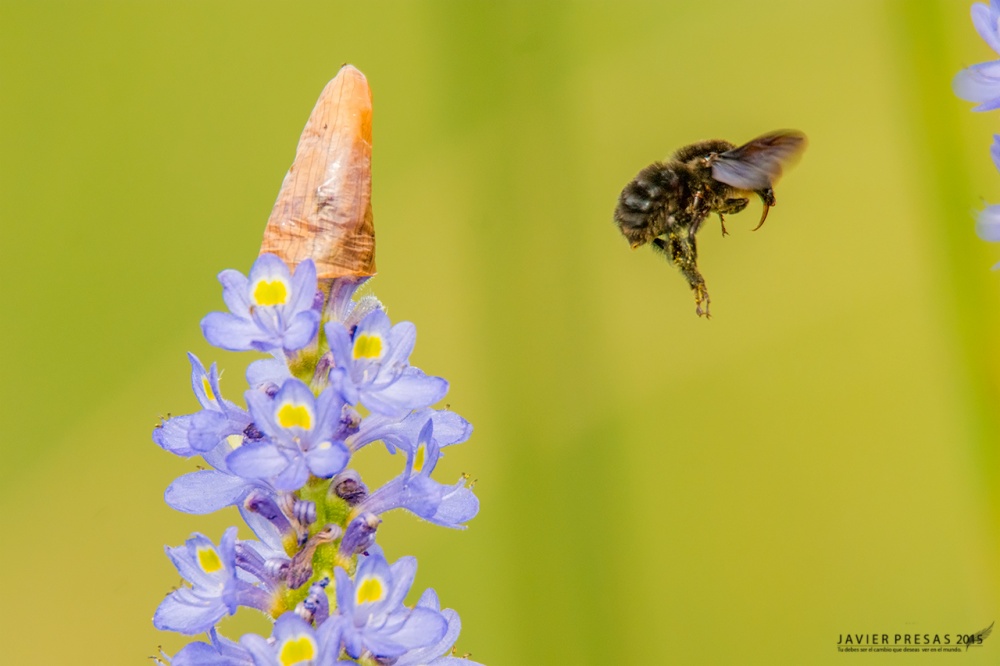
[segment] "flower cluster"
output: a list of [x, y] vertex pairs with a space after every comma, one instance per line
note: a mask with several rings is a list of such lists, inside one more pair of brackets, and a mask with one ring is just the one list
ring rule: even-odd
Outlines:
[[[445, 665], [460, 661], [450, 655], [461, 625], [456, 612], [441, 608], [434, 590], [427, 589], [413, 607], [403, 604], [416, 574], [416, 559], [406, 556], [390, 564], [375, 541], [383, 513], [402, 508], [434, 524], [459, 529], [478, 512], [478, 500], [462, 478], [444, 485], [430, 477], [445, 447], [467, 441], [472, 426], [454, 412], [431, 408], [447, 393], [448, 383], [408, 364], [415, 340], [415, 327], [407, 322], [392, 325], [380, 303], [372, 296], [352, 300], [360, 279], [335, 279], [328, 293], [319, 290], [313, 261], [303, 261], [292, 273], [280, 258], [264, 253], [245, 276], [231, 269], [219, 274], [228, 311], [209, 314], [201, 323], [207, 341], [226, 350], [265, 352], [271, 357], [255, 361], [248, 367], [245, 408], [222, 397], [216, 364], [207, 368], [191, 354], [192, 386], [201, 411], [167, 419], [153, 430], [154, 442], [181, 457], [201, 456], [208, 467], [180, 476], [165, 491], [165, 502], [181, 512], [204, 514], [235, 505], [258, 539], [241, 541], [231, 526], [217, 543], [198, 533], [166, 553], [187, 583], [164, 598], [153, 618], [155, 627], [190, 635], [208, 633], [209, 642], [193, 642], [168, 659], [174, 666], [218, 664], [267, 666], [354, 664]], [[399, 475], [372, 492], [349, 465], [354, 452], [377, 441], [406, 461]], [[244, 605], [274, 618], [273, 636], [244, 635], [237, 643], [218, 634], [217, 623]]]
[[[988, 62], [977, 64], [963, 70], [956, 75], [953, 81], [953, 89], [957, 96], [965, 100], [978, 103], [972, 110], [979, 112], [1000, 109], [1000, 59]], [[991, 0], [989, 5], [978, 3], [974, 4], [971, 11], [973, 23], [981, 38], [1000, 56], [1000, 0]], [[976, 232], [984, 241], [1000, 242], [1000, 205], [990, 205], [977, 215]], [[1000, 135], [995, 135], [990, 151], [995, 166], [1000, 172]]]

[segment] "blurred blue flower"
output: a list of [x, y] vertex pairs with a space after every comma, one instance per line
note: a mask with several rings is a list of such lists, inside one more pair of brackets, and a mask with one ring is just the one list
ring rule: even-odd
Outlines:
[[1000, 0], [990, 0], [990, 4], [975, 3], [972, 7], [971, 14], [974, 26], [982, 38], [996, 53], [1000, 54]]
[[[1000, 61], [992, 61], [971, 66], [958, 73], [953, 80], [953, 90], [958, 97], [979, 104], [972, 110], [979, 112], [1000, 108]], [[974, 26], [981, 37], [994, 51], [1000, 54], [1000, 1], [992, 0], [989, 5], [979, 3], [973, 4], [971, 13]]]

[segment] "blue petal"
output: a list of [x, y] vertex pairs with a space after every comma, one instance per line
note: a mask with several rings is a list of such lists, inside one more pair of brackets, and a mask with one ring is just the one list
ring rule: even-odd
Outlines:
[[434, 426], [434, 438], [440, 447], [460, 443], [467, 441], [471, 435], [473, 428], [469, 422], [457, 414], [448, 410], [434, 410], [431, 416]]
[[432, 588], [427, 588], [421, 595], [415, 606], [420, 607], [429, 608], [436, 611], [440, 611], [440, 603], [436, 591]]
[[308, 480], [308, 470], [303, 456], [297, 456], [289, 461], [287, 467], [278, 474], [272, 478], [271, 482], [277, 490], [296, 491], [305, 485]]
[[395, 381], [387, 387], [376, 390], [366, 390], [362, 386], [362, 403], [371, 410], [388, 415], [400, 415], [410, 410], [426, 407], [439, 401], [445, 396], [448, 390], [448, 382], [442, 378], [427, 375], [415, 368], [410, 367]]
[[[273, 254], [269, 253], [265, 253], [260, 255], [254, 263], [247, 277], [247, 284], [250, 285], [255, 283], [260, 280], [279, 280], [290, 286], [292, 283], [292, 277], [288, 267], [280, 258]], [[292, 293], [287, 295], [291, 297]]]
[[[311, 310], [317, 289], [317, 277], [315, 265], [312, 259], [306, 259], [297, 266], [291, 281], [293, 293], [289, 304], [290, 312], [297, 313], [307, 310]], [[318, 321], [319, 313], [316, 313]]]
[[214, 626], [216, 622], [226, 615], [227, 609], [220, 599], [207, 599], [196, 597], [185, 587], [167, 596], [161, 603], [154, 614], [153, 623], [156, 629], [174, 631], [188, 635], [193, 635], [206, 631]]
[[477, 515], [479, 508], [479, 500], [471, 490], [464, 486], [464, 480], [460, 480], [455, 486], [445, 493], [434, 514], [426, 519], [441, 526], [459, 529], [465, 529], [463, 523], [467, 522]]
[[953, 90], [957, 96], [968, 101], [979, 102], [986, 102], [994, 100], [1000, 95], [1000, 62], [995, 61], [974, 65], [959, 72], [953, 79]]
[[424, 608], [413, 608], [400, 629], [392, 635], [392, 639], [403, 645], [408, 649], [412, 649], [437, 643], [444, 637], [447, 631], [447, 623], [440, 613]]
[[334, 364], [338, 367], [347, 369], [351, 369], [352, 350], [350, 334], [340, 322], [328, 322], [324, 328], [330, 349], [333, 356]]
[[257, 389], [267, 385], [271, 385], [278, 387], [287, 379], [291, 377], [290, 373], [285, 363], [274, 359], [261, 359], [252, 362], [248, 367], [246, 373], [246, 378], [248, 383], [253, 389]]
[[[204, 380], [209, 374], [197, 356], [189, 352], [187, 355], [192, 367], [192, 374], [191, 379], [193, 391], [202, 407], [207, 407], [210, 403], [210, 396], [205, 392]], [[214, 402], [214, 398], [211, 398], [211, 402]]]
[[190, 427], [188, 434], [188, 440], [192, 449], [199, 453], [203, 453], [214, 448], [231, 434], [237, 434], [239, 430], [235, 429], [226, 415], [218, 411], [206, 409], [192, 416], [189, 423]]
[[341, 441], [331, 442], [328, 446], [314, 447], [306, 453], [306, 458], [310, 472], [317, 477], [329, 478], [341, 471], [346, 467], [350, 454], [346, 447]]
[[218, 276], [219, 281], [223, 287], [223, 300], [230, 312], [239, 317], [245, 318], [249, 316], [251, 304], [247, 292], [248, 282], [246, 277], [238, 271], [232, 269], [228, 269], [221, 272]]
[[179, 511], [195, 514], [207, 514], [232, 505], [238, 504], [255, 485], [240, 477], [213, 470], [201, 470], [180, 476], [165, 490], [164, 499], [168, 505]]
[[971, 12], [972, 20], [977, 31], [981, 37], [995, 52], [1000, 53], [1000, 36], [998, 36], [998, 27], [997, 23], [998, 17], [997, 11], [995, 5], [991, 8], [979, 3], [973, 4]]
[[400, 322], [391, 328], [388, 334], [388, 340], [391, 348], [391, 352], [383, 361], [383, 366], [392, 366], [398, 364], [406, 364], [415, 344], [416, 332], [416, 327], [410, 322]]
[[335, 583], [335, 593], [337, 604], [337, 608], [342, 615], [350, 617], [355, 609], [354, 600], [355, 587], [354, 582], [349, 576], [344, 569], [340, 567], [336, 567], [334, 571]]
[[250, 319], [244, 319], [232, 314], [219, 312], [213, 312], [205, 316], [201, 322], [202, 332], [207, 341], [214, 346], [231, 351], [248, 351], [256, 349], [255, 343], [261, 336], [261, 331]]
[[275, 649], [267, 640], [260, 636], [253, 634], [245, 634], [240, 639], [240, 644], [253, 658], [253, 663], [257, 666], [271, 666], [278, 663], [275, 653]]
[[977, 215], [976, 224], [976, 234], [983, 240], [993, 242], [1000, 242], [1000, 205], [994, 205], [986, 208]]
[[236, 644], [224, 645], [219, 648], [215, 646], [200, 642], [196, 642], [186, 646], [170, 659], [171, 666], [254, 666], [250, 655]]
[[365, 630], [364, 640], [366, 647], [374, 654], [380, 657], [389, 658], [399, 657], [409, 650], [424, 647], [438, 643], [447, 631], [447, 623], [440, 613], [424, 608], [414, 608], [395, 632]]
[[344, 322], [355, 307], [352, 297], [360, 285], [364, 283], [368, 278], [342, 277], [334, 280], [330, 289], [329, 300], [326, 307], [326, 311], [331, 321]]
[[284, 331], [282, 345], [284, 349], [291, 351], [300, 349], [311, 343], [315, 337], [319, 326], [320, 314], [312, 310], [306, 310], [295, 315]]
[[400, 558], [390, 566], [392, 577], [392, 589], [386, 603], [388, 609], [393, 610], [401, 605], [404, 599], [412, 586], [416, 574], [417, 566], [416, 558], [412, 556], [405, 556]]
[[189, 433], [192, 425], [193, 415], [185, 415], [168, 419], [153, 429], [152, 438], [155, 443], [170, 452], [183, 457], [190, 457], [199, 453], [190, 446]]
[[[274, 407], [276, 394], [273, 398], [259, 389], [245, 391], [244, 397], [252, 417], [257, 427], [263, 432], [273, 437], [281, 436], [283, 429], [274, 421]], [[286, 383], [292, 381], [290, 378]]]
[[288, 466], [289, 461], [276, 446], [268, 442], [251, 442], [236, 449], [226, 457], [226, 464], [233, 473], [248, 479], [263, 479], [275, 476], [283, 471]]

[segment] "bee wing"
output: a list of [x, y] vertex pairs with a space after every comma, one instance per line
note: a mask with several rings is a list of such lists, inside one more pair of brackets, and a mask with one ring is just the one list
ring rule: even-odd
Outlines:
[[753, 191], [771, 187], [780, 175], [784, 166], [790, 166], [795, 163], [808, 143], [806, 137], [802, 132], [791, 130], [779, 130], [758, 137], [744, 145], [719, 154], [712, 166], [712, 177], [718, 181], [740, 189]]

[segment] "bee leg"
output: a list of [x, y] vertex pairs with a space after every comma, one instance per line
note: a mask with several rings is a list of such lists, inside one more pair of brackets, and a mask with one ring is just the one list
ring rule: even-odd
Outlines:
[[731, 199], [726, 199], [723, 205], [719, 207], [718, 212], [728, 214], [735, 214], [740, 212], [745, 209], [749, 202], [748, 198], [729, 198]]
[[722, 236], [724, 237], [728, 235], [728, 232], [725, 226], [723, 214], [719, 211], [718, 216], [720, 220], [722, 232]]
[[723, 204], [716, 209], [717, 214], [719, 215], [722, 226], [723, 236], [727, 235], [728, 233], [724, 225], [723, 214], [735, 214], [740, 212], [745, 209], [749, 202], [749, 200], [745, 198], [731, 198], [725, 200]]
[[691, 289], [695, 292], [696, 308], [696, 314], [710, 319], [709, 306], [710, 300], [705, 282], [697, 267], [697, 253], [694, 235], [682, 236], [671, 233], [666, 240], [662, 238], [656, 238], [652, 241], [654, 248], [667, 255], [670, 259], [679, 269], [688, 282]]
[[704, 198], [702, 190], [697, 190], [694, 194], [687, 208], [687, 213], [691, 215], [697, 215], [699, 211], [699, 208]]

